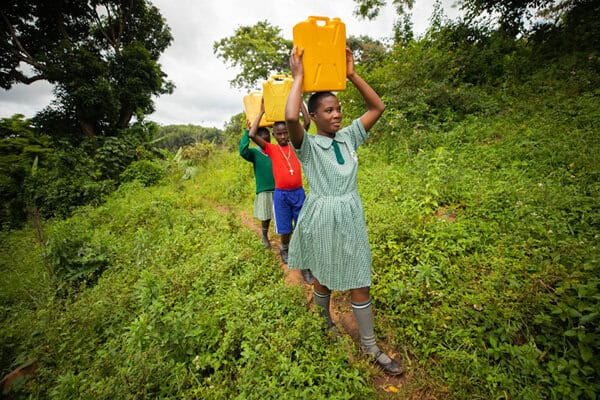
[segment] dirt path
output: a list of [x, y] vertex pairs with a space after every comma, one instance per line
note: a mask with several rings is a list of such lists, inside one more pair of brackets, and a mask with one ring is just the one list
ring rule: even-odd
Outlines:
[[[347, 333], [357, 344], [359, 340], [359, 334], [358, 327], [353, 315], [350, 303], [349, 292], [332, 292], [331, 303], [331, 313], [333, 322], [336, 324], [341, 334]], [[314, 310], [314, 304], [312, 300], [312, 286], [305, 282], [299, 270], [293, 269], [288, 269], [287, 265], [283, 263], [279, 257], [279, 249], [280, 245], [279, 238], [273, 233], [271, 228], [269, 236], [271, 244], [271, 249], [280, 261], [280, 266], [285, 275], [285, 282], [289, 285], [303, 286], [305, 290], [306, 300], [307, 306]], [[400, 377], [390, 377], [385, 374], [374, 366], [373, 367], [376, 374], [372, 382], [376, 390], [381, 394], [383, 398], [396, 398], [395, 393], [399, 392], [401, 387], [407, 382], [408, 376], [406, 372]], [[261, 227], [258, 221], [248, 211], [242, 211], [237, 213], [242, 224], [251, 230], [255, 232], [259, 239], [262, 235]], [[403, 358], [386, 343], [381, 341], [378, 343], [389, 355], [401, 361]], [[235, 212], [220, 205], [213, 205], [217, 210], [223, 213]], [[353, 357], [352, 352], [348, 349], [349, 357], [352, 362]]]

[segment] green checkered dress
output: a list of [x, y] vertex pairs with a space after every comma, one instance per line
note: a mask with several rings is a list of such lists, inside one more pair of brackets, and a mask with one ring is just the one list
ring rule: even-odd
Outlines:
[[[290, 243], [288, 264], [290, 268], [303, 269], [310, 269], [321, 284], [333, 290], [343, 290], [371, 286], [371, 256], [362, 203], [357, 190], [357, 174], [358, 162], [355, 151], [369, 135], [358, 118], [349, 126], [342, 129], [336, 133], [335, 139], [320, 135], [305, 135], [301, 147], [295, 150], [309, 184], [310, 190], [301, 211]], [[332, 144], [333, 140], [337, 141], [343, 160], [343, 165], [338, 160]]]

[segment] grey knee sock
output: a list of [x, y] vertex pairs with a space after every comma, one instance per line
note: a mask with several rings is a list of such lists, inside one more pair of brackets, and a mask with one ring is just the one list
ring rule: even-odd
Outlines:
[[333, 324], [330, 312], [330, 299], [331, 293], [320, 293], [313, 289], [313, 296], [319, 312], [326, 320], [328, 328], [330, 328], [335, 324]]
[[391, 359], [384, 353], [380, 350], [376, 343], [374, 329], [372, 305], [370, 299], [368, 301], [361, 303], [357, 303], [351, 302], [353, 313], [358, 325], [361, 342], [361, 346], [364, 352], [378, 357], [378, 361], [385, 363], [391, 362]]
[[262, 228], [262, 232], [263, 238], [268, 239], [268, 234], [269, 228]]

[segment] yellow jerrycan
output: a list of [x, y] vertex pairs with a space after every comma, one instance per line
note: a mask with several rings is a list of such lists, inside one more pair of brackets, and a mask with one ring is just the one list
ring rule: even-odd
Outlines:
[[285, 107], [287, 99], [292, 87], [293, 79], [291, 76], [281, 75], [272, 75], [269, 80], [262, 82], [265, 110], [265, 114], [267, 121], [271, 121], [276, 122], [281, 121], [285, 121]]
[[331, 18], [320, 16], [309, 16], [307, 20], [296, 24], [293, 28], [293, 45], [300, 49], [304, 48], [304, 54], [303, 58], [304, 72], [303, 92], [328, 91], [340, 91], [346, 89], [346, 57], [345, 53], [346, 39], [345, 24], [338, 18]]
[[[246, 95], [243, 99], [247, 122], [252, 125], [259, 113], [263, 93], [259, 91], [254, 91]], [[263, 127], [272, 126], [274, 122], [267, 121], [265, 113], [259, 122], [259, 127]]]

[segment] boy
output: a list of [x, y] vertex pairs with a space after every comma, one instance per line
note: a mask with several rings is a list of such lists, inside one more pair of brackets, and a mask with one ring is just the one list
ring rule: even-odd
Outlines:
[[[249, 147], [249, 130], [250, 124], [248, 123], [240, 142], [239, 149], [240, 156], [253, 164], [253, 168], [255, 177], [256, 195], [254, 202], [254, 216], [261, 221], [262, 235], [262, 241], [265, 248], [270, 249], [271, 247], [268, 235], [269, 228], [272, 217], [274, 184], [271, 159], [265, 153], [258, 149]], [[267, 128], [262, 127], [257, 130], [257, 135], [261, 137], [266, 143], [270, 143], [270, 134]]]
[[[258, 114], [250, 129], [249, 136], [271, 159], [275, 184], [273, 200], [276, 233], [281, 234], [281, 242], [280, 255], [284, 264], [288, 263], [288, 251], [290, 239], [305, 198], [305, 194], [302, 184], [302, 171], [298, 160], [289, 143], [289, 138], [285, 122], [281, 121], [275, 122], [273, 126], [273, 134], [278, 144], [276, 145], [267, 142], [257, 135], [259, 121], [264, 114], [264, 101], [261, 101], [261, 106]], [[305, 127], [307, 130], [310, 123], [308, 117], [305, 117]], [[302, 115], [308, 115], [302, 103]]]

